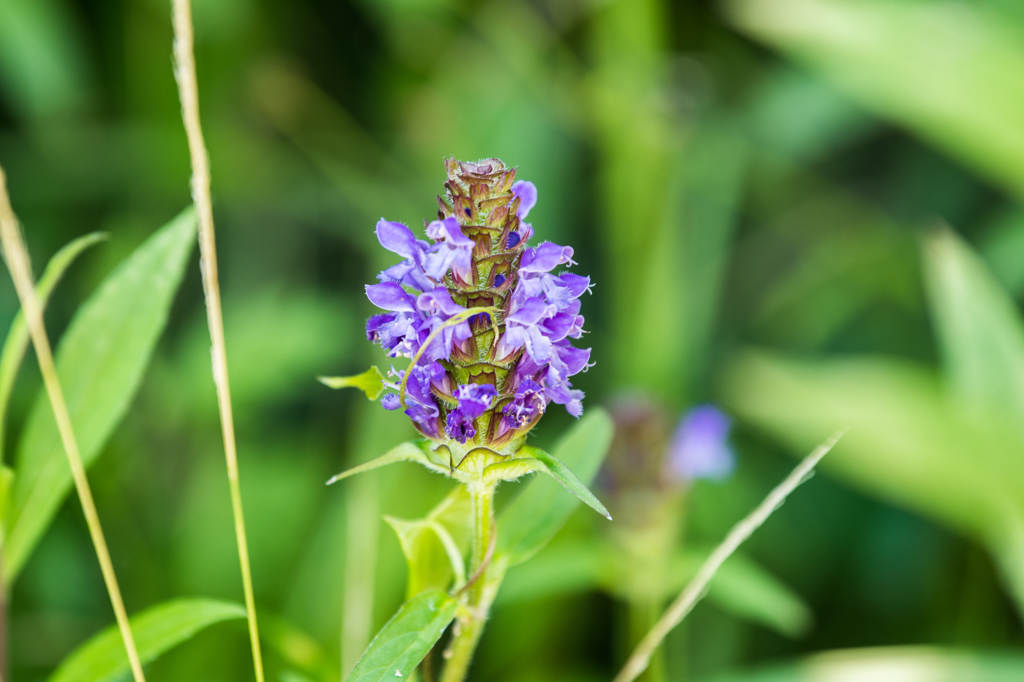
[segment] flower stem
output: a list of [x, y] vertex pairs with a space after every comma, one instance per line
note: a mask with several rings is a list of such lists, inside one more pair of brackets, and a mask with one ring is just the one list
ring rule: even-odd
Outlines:
[[456, 621], [453, 637], [445, 653], [446, 662], [440, 682], [464, 682], [469, 666], [484, 628], [490, 607], [493, 602], [504, 573], [501, 567], [490, 564], [496, 531], [493, 508], [494, 484], [467, 486], [472, 500], [473, 532], [470, 572], [470, 582], [467, 586], [465, 608]]

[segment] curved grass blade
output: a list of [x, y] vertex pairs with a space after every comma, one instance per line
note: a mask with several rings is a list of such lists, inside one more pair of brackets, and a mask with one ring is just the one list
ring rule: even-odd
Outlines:
[[530, 446], [524, 446], [524, 454], [528, 454], [543, 464], [546, 472], [570, 492], [590, 507], [610, 520], [611, 516], [605, 507], [596, 497], [575, 475], [571, 470], [555, 457], [544, 451]]
[[[217, 623], [246, 617], [246, 611], [241, 605], [209, 599], [182, 599], [163, 603], [148, 609], [130, 620], [141, 661], [145, 663], [153, 660], [165, 652], [189, 639], [202, 630]], [[115, 625], [106, 629], [75, 650], [49, 678], [48, 682], [112, 682], [121, 678], [130, 668], [121, 637]]]
[[348, 678], [348, 682], [376, 682], [408, 677], [439, 639], [444, 630], [454, 618], [458, 602], [443, 591], [431, 590], [418, 595], [404, 604], [371, 642]]
[[397, 446], [385, 454], [358, 466], [352, 468], [334, 476], [326, 482], [329, 485], [354, 475], [399, 462], [416, 462], [438, 473], [447, 474], [448, 470], [435, 464], [429, 460], [426, 453], [417, 442], [406, 442]]
[[[180, 283], [195, 237], [195, 216], [189, 208], [152, 236], [110, 275], [77, 312], [57, 350], [56, 365], [85, 466], [89, 466], [100, 453], [101, 448], [126, 411], [138, 387], [154, 347], [165, 326], [169, 309]], [[3, 573], [6, 586], [13, 582], [70, 489], [72, 478], [45, 392], [36, 400], [19, 444]]]
[[[29, 342], [29, 333], [23, 311], [19, 311], [12, 323], [0, 354], [0, 462], [2, 458], [7, 410], [18, 370], [24, 358]], [[50, 296], [68, 268], [85, 249], [109, 238], [106, 233], [95, 232], [80, 237], [68, 243], [51, 258], [35, 287], [40, 305], [45, 309]]]
[[[499, 520], [498, 553], [506, 557], [510, 566], [527, 560], [543, 548], [564, 524], [578, 503], [576, 499], [566, 496], [554, 481], [539, 478], [530, 482], [521, 493], [503, 512]], [[611, 419], [604, 410], [594, 408], [565, 435], [555, 449], [557, 460], [576, 471], [582, 485], [593, 480], [607, 452], [614, 431]]]

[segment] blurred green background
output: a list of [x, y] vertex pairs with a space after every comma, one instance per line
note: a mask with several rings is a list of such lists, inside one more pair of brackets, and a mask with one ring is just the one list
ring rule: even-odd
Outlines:
[[[317, 374], [355, 374], [379, 359], [361, 330], [370, 308], [361, 290], [391, 258], [376, 245], [372, 226], [382, 216], [418, 227], [433, 215], [444, 178], [442, 157], [501, 157], [540, 189], [532, 219], [538, 238], [574, 245], [578, 267], [598, 284], [584, 303], [596, 367], [578, 379], [591, 407], [644, 398], [673, 419], [694, 403], [712, 401], [734, 416], [738, 468], [730, 480], [674, 491], [651, 539], [657, 551], [712, 546], [786, 474], [794, 460], [840, 427], [851, 430], [811, 484], [799, 490], [744, 549], [758, 576], [701, 605], [667, 641], [663, 673], [670, 680], [1024, 680], [1024, 415], [1024, 210], [1024, 5], [1014, 0], [274, 0], [194, 0], [201, 107], [211, 159], [228, 348], [256, 594], [273, 680], [335, 680], [404, 597], [405, 566], [398, 543], [379, 515], [421, 516], [449, 490], [448, 482], [414, 467], [394, 467], [327, 489], [327, 477], [412, 435], [405, 418], [314, 382]], [[73, 264], [47, 310], [49, 332], [58, 339], [74, 312], [116, 264], [189, 203], [189, 161], [172, 72], [170, 4], [161, 0], [0, 0], [0, 156], [37, 268], [70, 239], [98, 229], [112, 236]], [[242, 601], [196, 253], [133, 406], [89, 471], [129, 612], [184, 595]], [[583, 510], [544, 553], [509, 576], [472, 672], [480, 680], [603, 680], [624, 661], [631, 620], [627, 582], [642, 566], [606, 567], [615, 533]], [[10, 619], [13, 680], [43, 680], [74, 647], [113, 620], [77, 500], [68, 499], [13, 586]], [[152, 680], [247, 680], [252, 674], [244, 625], [217, 624], [151, 665]], [[16, 384], [5, 450], [12, 453], [41, 381], [31, 356]], [[538, 444], [551, 443], [572, 420], [554, 409], [537, 431]], [[18, 304], [11, 284], [1, 285], [0, 320], [12, 320]], [[859, 652], [847, 660], [825, 650], [904, 645], [923, 647]], [[687, 570], [670, 561], [671, 585]]]

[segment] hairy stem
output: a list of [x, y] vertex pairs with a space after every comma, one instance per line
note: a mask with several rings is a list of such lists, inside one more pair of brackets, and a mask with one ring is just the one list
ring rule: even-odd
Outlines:
[[726, 559], [734, 553], [742, 543], [752, 535], [801, 483], [808, 479], [817, 463], [832, 449], [844, 432], [838, 432], [808, 455], [765, 499], [754, 511], [736, 525], [702, 565], [694, 577], [637, 647], [613, 682], [632, 682], [647, 668], [653, 654], [670, 631], [679, 624], [705, 594], [710, 582]]
[[190, 0], [173, 0], [175, 77], [178, 85], [183, 121], [187, 136], [192, 168], [191, 188], [199, 225], [200, 262], [212, 347], [213, 376], [218, 399], [228, 476], [254, 665], [257, 682], [264, 682], [264, 675], [239, 479], [237, 455], [229, 383], [210, 187], [209, 160], [200, 123], [196, 69], [194, 59], [192, 17]]
[[496, 532], [493, 506], [494, 484], [483, 486], [468, 486], [472, 501], [473, 531], [470, 568], [469, 572], [471, 583], [467, 584], [465, 608], [456, 621], [453, 637], [445, 653], [446, 662], [440, 682], [463, 682], [466, 678], [470, 664], [486, 623], [490, 607], [494, 600], [504, 572], [501, 567], [492, 565], [493, 545]]
[[24, 312], [40, 368], [85, 517], [126, 650], [131, 669], [136, 682], [144, 682], [144, 675], [109, 552], [92, 495], [55, 365], [51, 348], [45, 329], [41, 306], [33, 280], [29, 256], [7, 194], [5, 175], [0, 167], [0, 239], [3, 245], [3, 253]]

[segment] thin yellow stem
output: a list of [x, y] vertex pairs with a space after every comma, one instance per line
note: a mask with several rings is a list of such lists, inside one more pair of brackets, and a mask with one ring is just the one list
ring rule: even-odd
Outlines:
[[182, 116], [187, 135], [192, 167], [191, 189], [199, 224], [200, 262], [212, 347], [213, 376], [216, 387], [239, 554], [254, 664], [257, 682], [264, 682], [264, 676], [239, 480], [236, 446], [229, 386], [226, 351], [219, 284], [210, 184], [209, 160], [200, 123], [197, 82], [193, 46], [192, 14], [190, 0], [173, 0], [175, 75], [182, 107]]
[[3, 252], [25, 315], [45, 385], [72, 473], [74, 481], [125, 647], [135, 682], [145, 682], [144, 675], [115, 573], [86, 474], [56, 369], [50, 344], [45, 330], [41, 305], [35, 291], [29, 257], [7, 193], [5, 175], [0, 167], [0, 237], [3, 247]]
[[844, 433], [838, 432], [817, 448], [800, 463], [783, 482], [778, 485], [753, 512], [735, 526], [699, 569], [696, 575], [639, 644], [619, 674], [614, 678], [614, 682], [632, 682], [647, 668], [653, 653], [670, 631], [679, 624], [705, 594], [709, 584], [721, 566], [750, 535], [761, 526], [795, 489], [809, 477], [817, 463], [830, 451]]

